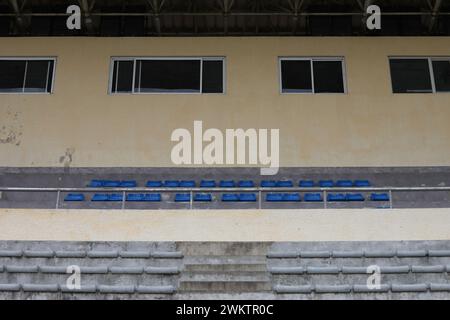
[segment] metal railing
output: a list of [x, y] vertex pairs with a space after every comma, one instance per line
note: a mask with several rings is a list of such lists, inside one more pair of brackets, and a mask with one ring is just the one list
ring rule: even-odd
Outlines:
[[338, 187], [322, 188], [318, 187], [308, 188], [295, 187], [273, 188], [256, 187], [248, 188], [241, 188], [237, 187], [229, 188], [202, 188], [198, 187], [192, 188], [169, 188], [165, 187], [153, 188], [91, 188], [87, 187], [81, 188], [56, 188], [52, 187], [48, 188], [10, 187], [0, 187], [0, 192], [14, 192], [37, 193], [56, 193], [56, 201], [55, 208], [60, 209], [61, 193], [121, 193], [122, 197], [121, 201], [122, 205], [122, 209], [126, 209], [127, 198], [127, 194], [132, 193], [190, 193], [189, 209], [193, 209], [194, 193], [258, 193], [258, 209], [262, 209], [262, 197], [264, 193], [321, 193], [323, 202], [323, 208], [327, 210], [329, 201], [327, 199], [328, 193], [340, 193], [344, 192], [359, 193], [377, 193], [381, 192], [389, 194], [389, 208], [393, 209], [393, 192], [427, 192], [450, 191], [450, 187], [356, 187], [344, 188]]

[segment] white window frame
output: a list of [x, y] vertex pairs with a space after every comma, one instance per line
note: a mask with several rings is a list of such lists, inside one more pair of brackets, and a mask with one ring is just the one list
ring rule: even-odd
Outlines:
[[[155, 95], [164, 94], [164, 95], [168, 94], [183, 95], [181, 94], [192, 95], [225, 95], [227, 90], [226, 85], [226, 58], [223, 56], [215, 56], [193, 57], [166, 57], [168, 56], [161, 57], [118, 57], [111, 57], [109, 76], [108, 91], [108, 95], [144, 95], [148, 94]], [[135, 91], [135, 85], [137, 60], [184, 60], [189, 60], [200, 61], [200, 88], [199, 92], [185, 92], [181, 91], [161, 92], [141, 92]], [[219, 93], [203, 93], [203, 61], [222, 61], [223, 71], [222, 73], [223, 91]], [[133, 67], [132, 92], [113, 92], [113, 82], [112, 84], [114, 69], [114, 65], [116, 61], [133, 61]]]
[[[436, 88], [433, 65], [432, 64], [433, 61], [448, 61], [450, 64], [450, 56], [388, 56], [388, 61], [390, 80], [392, 94], [449, 94], [450, 91], [437, 91]], [[397, 93], [393, 91], [392, 72], [390, 65], [390, 60], [413, 60], [422, 59], [428, 61], [429, 72], [431, 81], [432, 92], [411, 92]]]
[[[331, 57], [320, 56], [314, 57], [297, 57], [285, 56], [278, 58], [278, 65], [279, 89], [279, 93], [283, 95], [295, 95], [300, 94], [305, 95], [318, 95], [345, 95], [348, 93], [347, 80], [346, 68], [345, 57], [341, 56]], [[311, 76], [312, 92], [283, 92], [282, 73], [282, 66], [281, 68], [282, 61], [309, 61], [311, 68]], [[341, 62], [342, 70], [342, 78], [344, 91], [332, 93], [333, 92], [325, 92], [323, 93], [319, 92], [315, 92], [314, 79], [314, 71], [313, 62], [316, 61], [324, 61]]]
[[[55, 82], [56, 71], [57, 57], [0, 57], [0, 61], [29, 61], [44, 60], [53, 61], [53, 65], [52, 82], [50, 92], [44, 91], [46, 92], [25, 92], [25, 86], [27, 70], [27, 64], [26, 64], [23, 83], [22, 90], [21, 92], [2, 92], [0, 88], [0, 95], [6, 95], [10, 94], [17, 95], [46, 95], [53, 94]], [[47, 82], [48, 80], [48, 75], [49, 69], [47, 72]], [[48, 82], [46, 87], [47, 89]]]

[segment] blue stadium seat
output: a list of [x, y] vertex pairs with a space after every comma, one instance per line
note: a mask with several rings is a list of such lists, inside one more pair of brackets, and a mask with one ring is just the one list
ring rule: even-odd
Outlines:
[[91, 180], [89, 184], [88, 183], [88, 187], [95, 188], [101, 188], [103, 185], [103, 181], [101, 180]]
[[199, 202], [211, 202], [212, 200], [212, 195], [210, 194], [199, 193], [194, 195], [194, 201]]
[[236, 186], [235, 181], [231, 180], [221, 180], [219, 184], [219, 187], [224, 188], [232, 188]]
[[115, 188], [120, 187], [121, 181], [107, 180], [102, 181], [103, 187], [111, 188]]
[[193, 180], [182, 180], [181, 182], [180, 180], [179, 187], [184, 188], [192, 188], [196, 187], [196, 182]]
[[290, 180], [281, 180], [276, 182], [276, 187], [282, 188], [287, 187], [293, 187], [293, 182]]
[[239, 201], [244, 202], [256, 202], [257, 200], [256, 194], [250, 193], [241, 193], [239, 196]]
[[390, 194], [384, 193], [372, 193], [370, 198], [372, 202], [373, 201], [388, 201], [390, 200], [389, 195]]
[[126, 200], [126, 201], [133, 202], [160, 202], [161, 200], [161, 194], [128, 194]]
[[115, 180], [92, 180], [88, 185], [88, 187], [99, 188], [105, 188], [120, 187], [121, 181]]
[[72, 194], [68, 194], [64, 199], [64, 201], [71, 202], [80, 202], [85, 201], [85, 197], [84, 194], [76, 194], [70, 193]]
[[163, 186], [163, 185], [162, 181], [158, 180], [154, 181], [148, 181], [146, 185], [147, 188], [159, 188]]
[[106, 194], [94, 194], [91, 199], [91, 201], [99, 202], [102, 201], [108, 201], [108, 195]]
[[266, 196], [266, 201], [269, 202], [282, 202], [283, 200], [283, 194], [281, 193], [268, 193]]
[[261, 180], [260, 186], [264, 188], [272, 188], [276, 187], [276, 181], [270, 180], [263, 180], [262, 182]]
[[338, 180], [336, 183], [336, 187], [345, 188], [349, 187], [353, 187], [353, 182], [350, 180]]
[[242, 180], [238, 182], [238, 186], [241, 188], [251, 188], [255, 187], [255, 185], [253, 181], [251, 180]]
[[224, 194], [223, 193], [221, 201], [222, 200], [224, 202], [238, 202], [240, 199], [238, 194]]
[[347, 201], [346, 196], [343, 194], [328, 194], [327, 199], [327, 201], [332, 202], [340, 202]]
[[91, 201], [100, 202], [114, 202], [123, 201], [123, 197], [122, 194], [94, 194], [94, 195], [91, 199]]
[[180, 194], [176, 194], [175, 197], [175, 202], [190, 202], [191, 198], [190, 199], [190, 195], [189, 193], [187, 194], [184, 193]]
[[357, 187], [371, 187], [371, 183], [367, 180], [355, 180], [354, 182], [354, 186]]
[[322, 188], [329, 188], [334, 187], [334, 183], [333, 180], [320, 180], [319, 182], [319, 186]]
[[165, 182], [164, 180], [164, 184], [163, 186], [167, 188], [178, 188], [180, 185], [180, 181], [176, 180], [166, 180]]
[[200, 187], [203, 188], [215, 188], [216, 186], [216, 182], [213, 180], [202, 180], [200, 184]]
[[310, 188], [314, 187], [314, 181], [312, 180], [301, 180], [299, 183], [299, 187], [304, 188]]
[[120, 187], [123, 188], [133, 188], [137, 187], [137, 182], [134, 180], [124, 180], [126, 181], [121, 181], [120, 183]]
[[301, 198], [299, 194], [297, 193], [270, 193], [266, 195], [266, 201], [269, 202], [297, 202], [301, 201]]
[[297, 202], [301, 201], [301, 198], [300, 194], [296, 193], [285, 193], [287, 194], [283, 194], [283, 202]]
[[346, 194], [346, 201], [353, 202], [360, 202], [365, 201], [365, 199], [363, 195], [359, 193], [355, 194]]
[[304, 201], [307, 202], [321, 202], [323, 201], [322, 194], [320, 193], [306, 193], [304, 196]]

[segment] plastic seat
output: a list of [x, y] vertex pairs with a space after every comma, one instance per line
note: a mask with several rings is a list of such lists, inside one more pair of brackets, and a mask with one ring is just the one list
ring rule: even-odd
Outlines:
[[161, 200], [161, 194], [128, 194], [126, 200], [126, 201], [133, 202], [160, 202]]
[[108, 201], [108, 195], [106, 194], [94, 194], [91, 199], [91, 201], [97, 202], [104, 201]]
[[336, 183], [336, 187], [346, 188], [349, 187], [353, 187], [353, 182], [350, 180], [338, 180]]
[[94, 194], [94, 195], [91, 199], [91, 201], [98, 202], [112, 202], [123, 201], [123, 197], [122, 194]]
[[346, 201], [355, 202], [360, 202], [365, 201], [365, 199], [363, 195], [359, 193], [355, 194], [346, 194]]
[[371, 187], [371, 183], [367, 180], [355, 180], [354, 182], [354, 186], [357, 187]]
[[281, 180], [276, 182], [276, 187], [282, 188], [287, 187], [293, 187], [293, 182], [290, 180]]
[[184, 181], [180, 181], [179, 186], [179, 187], [184, 188], [192, 188], [196, 187], [196, 182], [193, 180], [182, 180]]
[[314, 187], [314, 181], [312, 180], [301, 180], [299, 183], [299, 187], [304, 188], [310, 188]]
[[241, 193], [239, 196], [239, 201], [244, 202], [256, 202], [257, 200], [256, 194], [248, 193]]
[[194, 195], [194, 201], [199, 202], [211, 202], [212, 200], [212, 196], [211, 194], [207, 194], [199, 193]]
[[121, 181], [107, 180], [105, 180], [101, 183], [103, 184], [102, 187], [111, 188], [115, 188], [120, 187]]
[[107, 201], [115, 202], [119, 201], [123, 201], [123, 195], [121, 194], [109, 194], [107, 195], [108, 197]]
[[176, 194], [175, 197], [175, 202], [190, 202], [191, 198], [189, 192], [188, 194], [182, 193], [184, 194]]
[[340, 202], [347, 201], [347, 199], [345, 195], [343, 194], [328, 194], [327, 199], [327, 201], [332, 202]]
[[85, 201], [85, 197], [84, 194], [76, 194], [70, 193], [72, 194], [68, 194], [64, 199], [64, 201], [71, 202], [80, 202]]
[[329, 188], [334, 187], [334, 183], [333, 180], [320, 180], [319, 182], [319, 186], [322, 188]]
[[241, 180], [240, 182], [239, 180], [238, 186], [241, 188], [251, 188], [255, 187], [255, 185], [253, 181], [251, 180]]
[[127, 180], [125, 181], [121, 181], [120, 183], [120, 187], [123, 188], [133, 188], [137, 187], [137, 182], [134, 180]]
[[372, 193], [370, 197], [371, 201], [390, 201], [389, 194], [385, 193]]
[[221, 180], [219, 184], [219, 187], [224, 188], [232, 188], [236, 186], [235, 183], [235, 181], [231, 180]]
[[221, 200], [224, 202], [236, 202], [240, 201], [239, 195], [237, 194], [223, 194]]
[[269, 202], [282, 202], [283, 198], [283, 194], [281, 193], [270, 193], [266, 195], [266, 201]]
[[163, 186], [167, 188], [178, 188], [180, 185], [180, 181], [176, 180], [166, 180], [165, 182], [164, 180], [164, 184]]
[[163, 185], [162, 181], [158, 180], [156, 181], [149, 181], [146, 183], [146, 187], [149, 188], [159, 188], [163, 186]]
[[323, 201], [322, 194], [320, 193], [306, 193], [304, 196], [304, 201], [307, 202], [321, 202]]
[[91, 180], [89, 184], [88, 183], [88, 187], [97, 188], [99, 188], [103, 186], [103, 181], [101, 180]]
[[216, 186], [216, 182], [213, 180], [202, 180], [200, 184], [200, 187], [203, 188], [215, 188]]
[[115, 180], [91, 180], [91, 181], [88, 185], [88, 187], [99, 188], [104, 188], [108, 187], [109, 188], [116, 187], [120, 187], [121, 181]]
[[296, 193], [286, 193], [288, 194], [283, 194], [283, 202], [299, 202], [301, 201], [301, 197], [300, 194]]
[[264, 188], [272, 188], [276, 187], [276, 181], [270, 180], [263, 180], [262, 182], [261, 180], [260, 186]]

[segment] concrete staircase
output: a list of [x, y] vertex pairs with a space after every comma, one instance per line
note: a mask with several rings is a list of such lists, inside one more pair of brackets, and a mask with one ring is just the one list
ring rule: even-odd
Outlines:
[[272, 289], [271, 276], [267, 269], [267, 251], [271, 243], [254, 243], [242, 244], [238, 246], [234, 243], [180, 243], [176, 248], [184, 253], [184, 266], [179, 281], [178, 294], [181, 296], [210, 296], [216, 298], [222, 296], [227, 298], [231, 298], [236, 295], [247, 294], [257, 295], [260, 297], [264, 295], [272, 295]]

